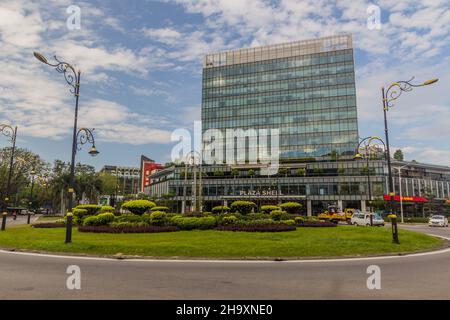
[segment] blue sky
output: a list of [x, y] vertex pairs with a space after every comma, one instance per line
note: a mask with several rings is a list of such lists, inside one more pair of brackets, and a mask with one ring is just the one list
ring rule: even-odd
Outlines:
[[[311, 1], [280, 0], [276, 1], [248, 0], [100, 1], [72, 1], [58, 0], [38, 1], [0, 0], [0, 122], [19, 125], [18, 145], [40, 154], [48, 161], [55, 159], [69, 160], [74, 101], [62, 76], [33, 58], [32, 51], [38, 51], [50, 58], [54, 54], [81, 69], [80, 126], [95, 127], [97, 146], [101, 153], [97, 158], [88, 157], [86, 148], [78, 154], [78, 160], [100, 168], [105, 164], [138, 166], [140, 154], [144, 154], [160, 162], [170, 161], [170, 152], [175, 143], [170, 141], [172, 131], [179, 128], [192, 129], [194, 120], [199, 120], [201, 99], [201, 63], [203, 54], [222, 50], [299, 40], [348, 32], [354, 35], [360, 136], [383, 135], [380, 87], [398, 80], [406, 80], [415, 75], [418, 82], [439, 76], [440, 81], [435, 85], [404, 94], [389, 113], [392, 149], [402, 148], [407, 159], [450, 165], [450, 60], [450, 11], [446, 0], [404, 1]], [[65, 10], [71, 5], [79, 6], [81, 15], [80, 29], [70, 30], [65, 23], [69, 15]], [[369, 5], [378, 5], [381, 11], [381, 29], [370, 30], [367, 26]], [[7, 139], [1, 138], [0, 146], [5, 146]]]

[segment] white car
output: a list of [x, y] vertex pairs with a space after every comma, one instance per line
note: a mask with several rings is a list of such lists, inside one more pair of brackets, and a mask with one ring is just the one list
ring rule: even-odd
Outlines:
[[355, 226], [369, 226], [371, 225], [370, 220], [370, 216], [372, 216], [372, 222], [373, 226], [384, 226], [385, 224], [384, 220], [383, 219], [380, 215], [371, 213], [366, 213], [358, 211], [354, 211], [356, 212], [352, 215], [351, 222], [351, 224]]
[[433, 215], [429, 220], [428, 224], [430, 227], [434, 226], [443, 227], [447, 227], [449, 226], [448, 222], [448, 218], [442, 215]]

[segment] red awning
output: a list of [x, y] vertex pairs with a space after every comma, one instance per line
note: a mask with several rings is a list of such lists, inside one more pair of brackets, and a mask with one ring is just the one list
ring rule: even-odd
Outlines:
[[[402, 202], [428, 202], [428, 199], [424, 197], [408, 196], [402, 196]], [[400, 202], [400, 197], [399, 195], [395, 195], [394, 197], [394, 201], [399, 202]], [[388, 195], [384, 195], [384, 200], [388, 201], [389, 199], [390, 201], [390, 196]]]

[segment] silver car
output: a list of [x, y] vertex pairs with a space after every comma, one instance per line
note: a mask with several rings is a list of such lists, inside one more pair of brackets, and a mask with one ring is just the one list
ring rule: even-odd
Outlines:
[[449, 226], [448, 222], [448, 218], [442, 215], [434, 215], [430, 217], [428, 224], [430, 227], [434, 226], [443, 227], [447, 227]]

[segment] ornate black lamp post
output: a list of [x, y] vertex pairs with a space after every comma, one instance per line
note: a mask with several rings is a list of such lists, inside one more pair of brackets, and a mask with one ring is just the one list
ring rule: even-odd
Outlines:
[[[370, 175], [370, 169], [369, 165], [370, 155], [370, 150], [369, 150], [371, 146], [373, 141], [378, 141], [382, 143], [384, 147], [384, 153], [386, 156], [386, 146], [384, 142], [380, 137], [374, 136], [368, 136], [370, 137], [363, 138], [359, 143], [356, 149], [355, 155], [355, 159], [363, 159], [363, 157], [366, 161], [367, 174], [368, 188], [369, 210], [370, 212], [370, 201], [372, 201], [372, 193]], [[359, 152], [361, 147], [364, 143], [364, 145], [365, 150], [364, 155]], [[373, 217], [374, 216], [370, 215], [370, 223], [372, 227], [373, 225]]]
[[17, 130], [17, 126], [15, 127], [5, 124], [0, 124], [0, 132], [8, 138], [9, 138], [12, 144], [11, 154], [10, 159], [10, 163], [7, 181], [6, 192], [4, 200], [4, 207], [2, 211], [3, 216], [2, 219], [2, 223], [1, 230], [4, 231], [6, 224], [7, 208], [7, 204], [9, 200], [10, 192], [10, 187], [13, 170], [14, 159], [16, 144]]
[[400, 81], [392, 83], [386, 90], [382, 86], [382, 97], [384, 117], [385, 137], [386, 142], [387, 162], [388, 166], [389, 186], [389, 198], [390, 215], [392, 223], [393, 237], [393, 243], [399, 244], [397, 225], [397, 219], [395, 214], [393, 214], [394, 200], [394, 194], [395, 196], [392, 172], [390, 155], [389, 142], [388, 130], [387, 117], [387, 111], [394, 106], [393, 101], [399, 98], [402, 93], [411, 91], [415, 87], [420, 87], [432, 84], [438, 81], [438, 79], [433, 79], [426, 81], [421, 84], [414, 84], [410, 82], [414, 80], [414, 76], [410, 80], [404, 81]]
[[[91, 130], [84, 128], [77, 130], [78, 114], [78, 106], [80, 87], [80, 80], [81, 72], [75, 70], [73, 66], [66, 62], [60, 61], [55, 55], [54, 57], [55, 63], [51, 63], [41, 54], [33, 51], [33, 55], [40, 61], [45, 64], [55, 68], [57, 72], [62, 73], [67, 83], [70, 87], [70, 93], [75, 96], [75, 110], [73, 131], [71, 164], [70, 179], [70, 184], [68, 192], [69, 196], [68, 211], [71, 212], [73, 205], [73, 197], [75, 182], [75, 161], [76, 153], [80, 146], [88, 142], [92, 144], [92, 148], [89, 152], [92, 156], [96, 156], [100, 152], [96, 151], [94, 138]], [[67, 220], [66, 243], [71, 243], [71, 231], [72, 217], [70, 214]]]

